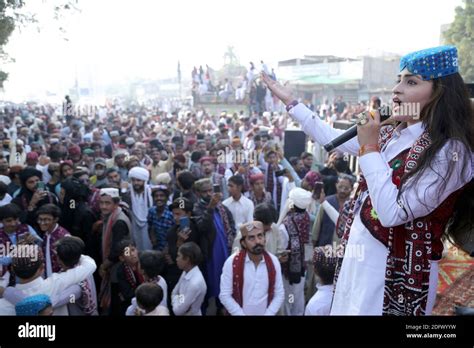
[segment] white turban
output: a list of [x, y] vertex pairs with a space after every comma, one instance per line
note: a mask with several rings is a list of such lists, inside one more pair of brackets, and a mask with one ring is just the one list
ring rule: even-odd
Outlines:
[[123, 155], [127, 156], [128, 154], [127, 150], [123, 149], [117, 149], [114, 153], [114, 159], [116, 156]]
[[100, 190], [100, 196], [105, 196], [105, 195], [109, 196], [113, 198], [118, 197], [120, 197], [119, 192], [119, 190], [115, 188], [104, 188]]
[[149, 179], [150, 174], [148, 170], [144, 168], [140, 167], [134, 167], [129, 171], [128, 176], [131, 178], [133, 178], [147, 182]]
[[166, 185], [170, 183], [172, 179], [169, 173], [162, 173], [157, 175], [155, 180], [157, 184], [164, 184]]
[[301, 209], [307, 209], [310, 205], [312, 201], [312, 193], [309, 191], [305, 190], [301, 188], [294, 188], [294, 189], [290, 191], [288, 200], [290, 203], [290, 208], [293, 208], [293, 206], [296, 206]]
[[295, 206], [301, 209], [308, 209], [312, 202], [312, 192], [308, 191], [301, 188], [295, 188], [290, 191], [288, 199], [286, 200], [286, 204], [280, 216], [279, 220], [277, 224], [280, 225], [283, 221], [287, 214], [289, 210], [295, 207]]

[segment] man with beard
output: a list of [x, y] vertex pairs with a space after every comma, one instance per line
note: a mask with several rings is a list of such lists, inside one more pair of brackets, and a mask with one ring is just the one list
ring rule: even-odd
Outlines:
[[111, 167], [113, 168], [109, 168], [106, 172], [108, 184], [111, 188], [112, 187], [119, 189], [121, 193], [122, 194], [126, 193], [129, 187], [129, 184], [121, 178], [119, 171], [116, 167]]
[[133, 167], [129, 172], [129, 176], [132, 184], [129, 192], [123, 195], [123, 200], [129, 205], [132, 217], [131, 219], [132, 225], [132, 239], [135, 243], [138, 251], [151, 250], [152, 246], [148, 231], [148, 212], [153, 205], [153, 203], [150, 186], [146, 184], [149, 179], [149, 172], [147, 169], [140, 167]]
[[153, 201], [155, 205], [148, 211], [148, 224], [149, 236], [154, 250], [162, 251], [166, 246], [167, 232], [174, 224], [173, 214], [167, 204], [169, 196], [169, 192], [167, 186], [163, 185], [158, 186], [153, 188], [152, 195]]
[[199, 201], [194, 206], [193, 214], [196, 218], [201, 240], [200, 246], [202, 250], [205, 261], [204, 275], [206, 280], [207, 286], [206, 305], [209, 299], [215, 298], [218, 311], [223, 307], [218, 300], [218, 296], [220, 291], [220, 279], [224, 263], [231, 253], [233, 241], [236, 235], [234, 219], [229, 209], [221, 203], [222, 193], [213, 193], [212, 182], [208, 179], [200, 179], [195, 184], [195, 189], [199, 196]]
[[[108, 314], [112, 305], [114, 307], [111, 303], [112, 295], [112, 291], [117, 291], [117, 280], [115, 276], [119, 258], [119, 246], [122, 240], [130, 238], [131, 224], [129, 219], [119, 206], [120, 200], [119, 191], [114, 188], [105, 188], [100, 190], [100, 208], [102, 215], [102, 263], [100, 267], [99, 272], [101, 279], [101, 288], [99, 296], [102, 313]], [[112, 283], [114, 283], [114, 289], [112, 290]]]
[[[278, 215], [273, 205], [269, 203], [262, 203], [254, 207], [253, 220], [261, 222], [265, 233], [265, 250], [279, 257], [281, 263], [286, 260], [288, 256], [284, 252], [287, 248], [288, 240], [288, 236], [284, 227], [276, 225], [278, 219]], [[232, 246], [235, 253], [235, 250], [240, 251], [242, 247], [240, 241], [242, 236], [239, 230]]]
[[221, 278], [221, 290], [219, 298], [222, 303], [231, 315], [275, 315], [278, 311], [283, 303], [284, 299], [284, 290], [280, 265], [278, 259], [273, 255], [265, 251], [265, 235], [263, 224], [258, 221], [252, 221], [241, 226], [240, 230], [242, 237], [240, 242], [242, 247], [241, 251], [232, 255], [225, 262]]
[[203, 178], [207, 178], [211, 180], [213, 185], [220, 185], [220, 189], [223, 195], [224, 200], [228, 197], [227, 186], [225, 185], [225, 181], [223, 176], [215, 171], [215, 163], [214, 165], [215, 158], [209, 156], [205, 156], [200, 159], [201, 168], [202, 170]]

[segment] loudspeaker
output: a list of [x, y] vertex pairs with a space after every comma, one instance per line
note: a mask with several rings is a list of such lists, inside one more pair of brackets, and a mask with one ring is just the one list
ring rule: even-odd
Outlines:
[[284, 134], [284, 155], [288, 162], [291, 157], [299, 157], [306, 149], [306, 141], [307, 143], [306, 135], [303, 131], [299, 130], [286, 130]]

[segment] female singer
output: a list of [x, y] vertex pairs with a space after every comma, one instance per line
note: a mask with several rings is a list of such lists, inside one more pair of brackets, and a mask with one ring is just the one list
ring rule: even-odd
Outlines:
[[[411, 53], [401, 59], [398, 80], [393, 90], [393, 125], [381, 124], [378, 111], [371, 117], [364, 113], [359, 116], [356, 137], [338, 147], [339, 151], [359, 156], [361, 175], [356, 193], [340, 214], [337, 226], [345, 251], [336, 273], [335, 281], [336, 285], [331, 311], [335, 315], [426, 315], [431, 313], [436, 295], [438, 272], [438, 262], [442, 255], [442, 237], [451, 218], [460, 218], [459, 205], [454, 204], [463, 195], [472, 200], [465, 192], [472, 191], [474, 136], [474, 123], [473, 110], [466, 87], [458, 71], [456, 47], [443, 46]], [[299, 122], [306, 133], [322, 146], [344, 132], [334, 129], [324, 123], [302, 104], [293, 99], [290, 90], [263, 74], [262, 78], [271, 90], [287, 107], [289, 114]]]

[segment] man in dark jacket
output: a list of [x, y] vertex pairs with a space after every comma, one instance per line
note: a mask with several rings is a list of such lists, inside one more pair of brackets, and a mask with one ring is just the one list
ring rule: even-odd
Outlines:
[[[178, 282], [182, 272], [177, 265], [178, 250], [181, 245], [187, 242], [195, 242], [198, 246], [200, 243], [200, 233], [193, 217], [192, 219], [193, 205], [187, 198], [176, 198], [169, 207], [172, 212], [174, 219], [174, 224], [167, 232], [167, 246], [165, 249], [164, 253], [166, 265], [164, 276], [168, 286], [168, 304], [171, 305], [171, 295], [172, 291]], [[189, 222], [189, 224], [183, 224], [182, 221], [183, 218]]]
[[210, 179], [202, 179], [195, 182], [195, 190], [199, 196], [199, 200], [194, 206], [194, 215], [196, 219], [201, 238], [200, 245], [205, 259], [204, 272], [204, 276], [206, 280], [208, 292], [207, 293], [204, 308], [210, 298], [216, 298], [216, 306], [219, 310], [223, 307], [218, 300], [218, 296], [220, 292], [220, 278], [225, 260], [230, 256], [232, 246], [236, 233], [234, 220], [231, 213], [228, 208], [221, 203], [222, 193], [214, 193], [212, 183]]
[[46, 190], [42, 181], [42, 173], [35, 168], [27, 167], [20, 172], [20, 178], [22, 187], [17, 197], [12, 200], [12, 203], [16, 204], [22, 211], [20, 218], [21, 222], [32, 226], [35, 230], [40, 231], [39, 226], [36, 220], [36, 214], [39, 208], [44, 205], [49, 203], [57, 205], [58, 201], [57, 197], [52, 193]]
[[111, 307], [113, 313], [117, 307], [115, 303], [111, 303], [112, 299], [116, 298], [115, 294], [118, 282], [116, 278], [116, 271], [119, 263], [120, 249], [121, 242], [126, 239], [130, 239], [131, 233], [131, 224], [129, 219], [119, 206], [120, 198], [118, 189], [114, 188], [105, 188], [100, 190], [100, 207], [102, 215], [102, 264], [99, 269], [100, 277], [102, 278], [99, 299], [100, 306], [103, 312], [110, 313]]

